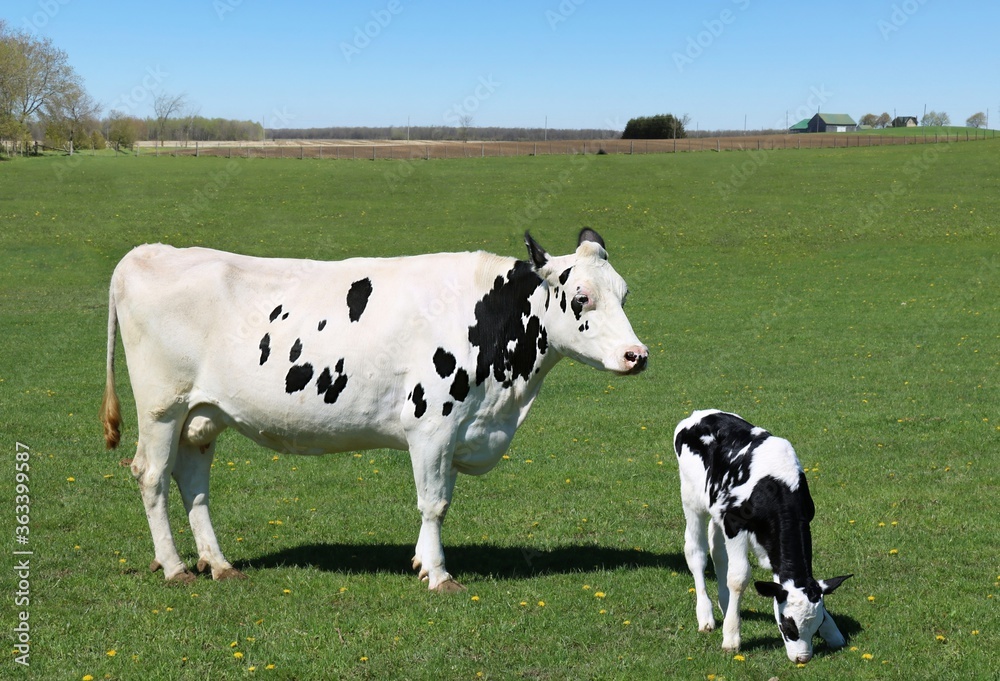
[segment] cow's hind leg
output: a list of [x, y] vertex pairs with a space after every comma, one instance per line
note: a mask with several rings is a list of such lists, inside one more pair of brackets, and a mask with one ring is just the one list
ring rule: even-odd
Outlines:
[[211, 522], [209, 510], [209, 482], [215, 447], [215, 439], [226, 427], [214, 407], [199, 406], [192, 410], [185, 423], [173, 473], [186, 509], [199, 554], [198, 571], [203, 572], [210, 568], [213, 579], [219, 580], [244, 577], [243, 573], [235, 569], [225, 558], [221, 551]]
[[696, 603], [696, 613], [699, 631], [708, 633], [714, 629], [715, 623], [712, 603], [708, 595], [705, 578], [705, 572], [709, 555], [707, 532], [708, 514], [693, 509], [685, 508], [686, 525], [684, 550], [686, 561], [695, 583]]
[[190, 581], [194, 578], [180, 558], [173, 540], [168, 514], [168, 495], [170, 484], [170, 476], [177, 456], [178, 440], [178, 423], [171, 421], [157, 420], [150, 416], [144, 419], [140, 416], [139, 429], [139, 439], [136, 454], [131, 464], [131, 471], [138, 483], [154, 546], [154, 558], [149, 567], [154, 571], [162, 568], [168, 581]]

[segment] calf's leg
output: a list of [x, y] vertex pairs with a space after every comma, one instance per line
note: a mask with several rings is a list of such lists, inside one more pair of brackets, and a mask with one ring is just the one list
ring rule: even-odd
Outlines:
[[707, 534], [708, 514], [685, 508], [686, 525], [684, 550], [688, 567], [694, 579], [696, 596], [696, 612], [699, 631], [704, 632], [711, 632], [715, 626], [715, 621], [712, 603], [707, 593], [705, 578], [705, 572], [709, 555]]

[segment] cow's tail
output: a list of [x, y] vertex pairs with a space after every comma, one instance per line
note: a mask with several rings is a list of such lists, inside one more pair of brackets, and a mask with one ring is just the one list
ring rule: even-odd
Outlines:
[[115, 387], [115, 379], [114, 364], [118, 324], [114, 282], [113, 280], [109, 292], [108, 333], [106, 364], [106, 384], [100, 412], [100, 417], [103, 424], [107, 449], [115, 449], [120, 441], [120, 427], [121, 423], [120, 404]]

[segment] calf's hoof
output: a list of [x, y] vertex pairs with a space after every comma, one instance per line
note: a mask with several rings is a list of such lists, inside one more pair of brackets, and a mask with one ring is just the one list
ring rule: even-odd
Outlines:
[[439, 584], [433, 589], [435, 592], [444, 594], [451, 593], [456, 593], [466, 591], [466, 587], [465, 587], [453, 579], [447, 579]]

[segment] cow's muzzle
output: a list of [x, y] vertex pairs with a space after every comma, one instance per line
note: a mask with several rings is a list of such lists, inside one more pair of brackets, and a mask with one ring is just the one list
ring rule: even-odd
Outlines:
[[623, 374], [632, 375], [640, 373], [647, 367], [648, 361], [648, 349], [644, 346], [632, 346], [625, 350], [623, 358]]

